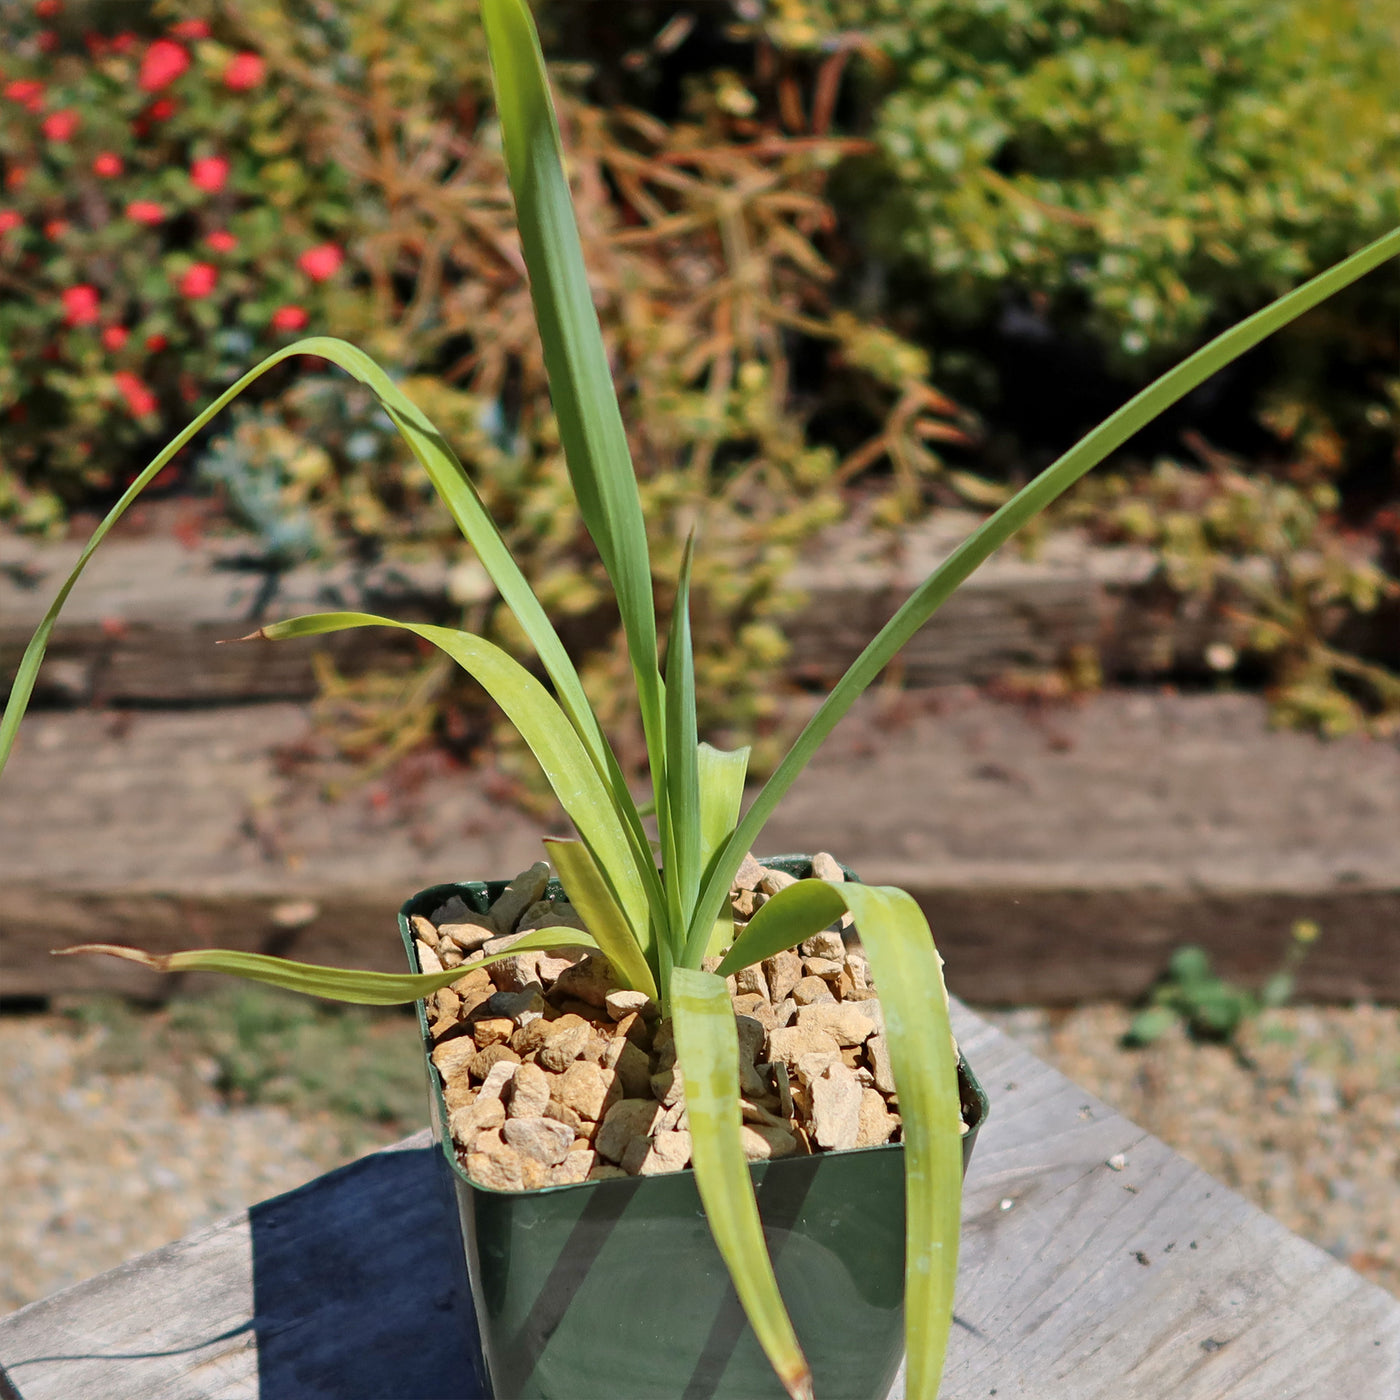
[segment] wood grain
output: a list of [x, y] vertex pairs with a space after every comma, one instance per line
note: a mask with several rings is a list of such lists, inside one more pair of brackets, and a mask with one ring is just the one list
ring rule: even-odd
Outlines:
[[[1118, 1400], [1125, 1395], [1179, 1400], [1392, 1399], [1400, 1392], [1400, 1303], [1258, 1211], [958, 1005], [954, 1018], [960, 1042], [994, 1100], [967, 1181], [956, 1319], [942, 1400], [972, 1400], [992, 1394], [1050, 1400]], [[0, 1319], [0, 1360], [25, 1400], [64, 1400], [80, 1394], [116, 1400], [397, 1400], [483, 1396], [453, 1214], [436, 1178], [425, 1133], [377, 1154], [167, 1248]]]
[[[1066, 710], [1027, 711], [955, 691], [937, 708], [898, 714], [872, 696], [840, 728], [770, 821], [761, 850], [833, 850], [871, 882], [907, 887], [926, 909], [961, 995], [981, 1004], [1053, 1004], [1141, 994], [1181, 943], [1203, 943], [1227, 973], [1256, 983], [1278, 963], [1295, 918], [1315, 919], [1323, 933], [1299, 979], [1303, 997], [1400, 1001], [1400, 746], [1357, 739], [1333, 742], [1269, 730], [1261, 702], [1244, 696], [1105, 695]], [[297, 705], [274, 704], [171, 713], [47, 713], [30, 716], [0, 787], [0, 993], [35, 997], [102, 986], [150, 997], [173, 985], [127, 963], [50, 959], [48, 949], [70, 942], [133, 941], [163, 951], [217, 945], [385, 969], [399, 957], [391, 916], [408, 893], [443, 880], [514, 874], [537, 858], [543, 824], [496, 796], [489, 773], [446, 769], [363, 786], [335, 805], [279, 758], [308, 734], [308, 714]], [[293, 927], [278, 921], [281, 905], [310, 902], [314, 912]]]
[[[200, 541], [189, 546], [160, 535], [130, 538], [117, 533], [94, 556], [60, 618], [37, 695], [51, 701], [159, 704], [311, 697], [316, 691], [311, 644], [263, 648], [213, 646], [271, 619], [336, 606], [416, 619], [451, 620], [446, 562], [381, 565], [370, 568], [304, 566], [275, 574], [246, 567], [237, 541]], [[1144, 549], [1095, 547], [1077, 532], [1047, 538], [1031, 558], [1006, 549], [985, 564], [904, 650], [897, 667], [906, 684], [919, 686], [994, 679], [1008, 671], [1057, 668], [1077, 647], [1096, 650], [1108, 675], [1140, 677], [1200, 668], [1205, 646], [1225, 634], [1216, 615], [1178, 606], [1153, 584], [1154, 560]], [[968, 512], [944, 511], [891, 537], [845, 525], [829, 533], [795, 566], [786, 584], [806, 599], [784, 626], [793, 644], [786, 666], [791, 676], [813, 685], [831, 684], [917, 585], [979, 522]], [[0, 530], [0, 683], [7, 681], [49, 600], [77, 557], [78, 544], [41, 544]], [[401, 637], [363, 630], [317, 641], [347, 668], [390, 664], [412, 652]]]

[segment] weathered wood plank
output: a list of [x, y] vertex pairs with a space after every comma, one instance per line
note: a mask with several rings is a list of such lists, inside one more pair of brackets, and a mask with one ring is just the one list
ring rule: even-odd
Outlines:
[[[1179, 1400], [1277, 1400], [1281, 1397], [1355, 1396], [1360, 1400], [1392, 1400], [1400, 1391], [1400, 1302], [1257, 1210], [986, 1024], [961, 1011], [955, 1022], [963, 1049], [993, 1098], [993, 1113], [975, 1154], [964, 1201], [964, 1253], [944, 1400], [971, 1400], [991, 1394], [1051, 1400], [1121, 1400], [1125, 1395]], [[1107, 1164], [1119, 1154], [1124, 1158], [1118, 1172]]]
[[[955, 1329], [943, 1400], [1022, 1395], [1044, 1400], [1117, 1400], [1125, 1394], [1189, 1400], [1274, 1400], [1287, 1395], [1392, 1400], [1400, 1387], [1400, 1302], [1288, 1232], [958, 1005], [957, 1034], [995, 1102], [968, 1176]], [[105, 1400], [229, 1400], [245, 1397], [356, 1400], [483, 1395], [469, 1339], [472, 1326], [451, 1209], [421, 1133], [395, 1153], [376, 1155], [156, 1253], [0, 1319], [0, 1359], [26, 1400], [101, 1394]], [[1126, 1159], [1120, 1172], [1106, 1164], [1118, 1152]]]
[[[189, 547], [165, 536], [125, 538], [118, 533], [95, 555], [59, 621], [40, 693], [51, 700], [151, 703], [311, 697], [316, 689], [308, 648], [279, 648], [275, 657], [212, 644], [268, 619], [333, 606], [415, 617], [451, 616], [444, 562], [366, 569], [301, 567], [276, 577], [238, 567], [238, 541], [201, 542]], [[1051, 537], [1031, 560], [1007, 550], [990, 560], [907, 647], [898, 666], [911, 686], [988, 680], [1015, 668], [1055, 668], [1076, 647], [1096, 648], [1109, 675], [1151, 675], [1198, 664], [1205, 645], [1221, 633], [1219, 620], [1164, 609], [1148, 581], [1154, 566], [1146, 550], [1093, 547], [1076, 532]], [[786, 626], [793, 643], [788, 673], [812, 683], [832, 682], [916, 586], [978, 522], [970, 512], [941, 512], [894, 538], [844, 527], [827, 536], [790, 577], [808, 601]], [[78, 544], [43, 545], [0, 531], [0, 683], [8, 677], [54, 590], [77, 558]], [[404, 651], [402, 639], [362, 631], [321, 641], [344, 666], [384, 664]]]
[[[854, 713], [779, 809], [763, 837], [764, 850], [832, 849], [871, 881], [908, 887], [925, 906], [964, 994], [985, 1004], [1051, 1003], [1140, 994], [1182, 942], [1203, 942], [1230, 974], [1258, 978], [1277, 962], [1294, 918], [1316, 918], [1324, 933], [1300, 980], [1305, 997], [1400, 1001], [1400, 747], [1360, 740], [1331, 743], [1267, 730], [1260, 703], [1241, 696], [1102, 696], [1071, 710], [1034, 713], [954, 694], [937, 713], [916, 709], [896, 721], [877, 698]], [[166, 951], [193, 944], [276, 951], [312, 960], [394, 967], [398, 955], [391, 914], [411, 891], [447, 879], [514, 873], [537, 858], [540, 824], [492, 796], [484, 774], [455, 771], [424, 775], [412, 789], [381, 782], [328, 806], [310, 783], [282, 770], [276, 752], [304, 737], [308, 718], [298, 706], [271, 705], [171, 714], [44, 713], [30, 716], [0, 790], [0, 986], [11, 997], [103, 986], [151, 997], [170, 985], [129, 964], [51, 960], [47, 949], [70, 941], [133, 941]], [[276, 912], [285, 903], [311, 901], [315, 912], [291, 928]]]

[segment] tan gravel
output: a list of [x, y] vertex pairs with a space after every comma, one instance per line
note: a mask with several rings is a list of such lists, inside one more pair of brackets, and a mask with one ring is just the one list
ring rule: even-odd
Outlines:
[[0, 1314], [116, 1265], [257, 1201], [286, 1191], [386, 1141], [382, 1128], [354, 1129], [328, 1115], [309, 1118], [270, 1106], [229, 1108], [215, 1090], [185, 1075], [180, 1082], [148, 1072], [107, 1074], [101, 1064], [104, 1032], [97, 1027], [78, 1035], [62, 1016], [29, 1015], [0, 1017]]
[[1226, 1046], [1194, 1043], [1178, 1029], [1144, 1050], [1124, 1050], [1118, 1046], [1133, 1014], [1119, 1004], [1096, 1004], [1058, 1013], [1037, 1009], [981, 1013], [1072, 1079], [1287, 1225], [1400, 1297], [1400, 1008], [1362, 1005], [1349, 1008], [1297, 1007], [1268, 1012], [1241, 1030], [1239, 1055]]
[[[289, 1189], [385, 1141], [386, 1129], [271, 1107], [231, 1108], [195, 1075], [166, 1078], [148, 1071], [108, 1072], [100, 1028], [76, 1034], [70, 1021], [57, 1015], [0, 1017], [0, 1313], [115, 1265], [260, 1199]], [[1392, 1008], [1299, 1008], [1270, 1013], [1242, 1034], [1247, 1065], [1226, 1048], [1193, 1044], [1177, 1033], [1145, 1051], [1123, 1051], [1117, 1043], [1131, 1015], [1119, 1005], [1092, 1005], [1068, 1012], [1033, 1010], [983, 1013], [1071, 1077], [1363, 1274], [1400, 1296], [1400, 1010]]]

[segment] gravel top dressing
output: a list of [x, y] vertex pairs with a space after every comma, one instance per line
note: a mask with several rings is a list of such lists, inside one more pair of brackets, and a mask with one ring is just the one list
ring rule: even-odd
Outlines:
[[[0, 1017], [0, 1311], [7, 1311], [181, 1236], [232, 1211], [284, 1191], [422, 1125], [422, 1079], [410, 1088], [418, 1052], [412, 1023], [400, 1015], [311, 1023], [275, 1037], [282, 1059], [260, 1078], [210, 1036], [210, 1044], [177, 1060], [169, 1053], [171, 1013], [145, 1013], [85, 1024], [55, 1013]], [[1119, 1047], [1132, 1013], [1118, 1005], [1089, 1005], [1066, 1013], [1031, 1009], [983, 1014], [1053, 1065], [1287, 1224], [1400, 1296], [1400, 1010], [1391, 1007], [1291, 1008], [1268, 1013], [1244, 1027], [1239, 1048], [1197, 1044], [1174, 1032], [1144, 1050]], [[326, 1062], [297, 1067], [297, 1059], [348, 1063], [380, 1080], [376, 1122], [312, 1107]], [[262, 1086], [253, 1097], [288, 1101], [235, 1104], [218, 1086], [232, 1079]]]

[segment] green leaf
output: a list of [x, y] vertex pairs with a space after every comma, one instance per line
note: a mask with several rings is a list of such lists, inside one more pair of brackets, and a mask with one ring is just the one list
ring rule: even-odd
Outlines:
[[769, 898], [754, 914], [715, 972], [725, 977], [792, 947], [833, 923], [848, 910], [838, 886], [820, 880], [806, 879], [780, 890], [783, 899]]
[[1175, 1026], [1179, 1018], [1175, 1011], [1166, 1007], [1154, 1007], [1139, 1012], [1134, 1017], [1125, 1036], [1125, 1040], [1131, 1045], [1142, 1046], [1150, 1045]]
[[701, 864], [705, 868], [721, 849], [738, 822], [751, 751], [747, 746], [733, 751], [720, 750], [707, 743], [700, 743], [698, 751], [698, 777], [700, 797], [700, 820]]
[[663, 707], [649, 551], [642, 504], [581, 249], [544, 62], [533, 20], [525, 0], [484, 0], [481, 6], [509, 177], [550, 387], [569, 472], [585, 523], [599, 551], [616, 594], [637, 687], [653, 782], [659, 801], [664, 778]]
[[569, 900], [578, 911], [614, 970], [630, 988], [644, 992], [660, 1005], [655, 977], [626, 916], [618, 905], [611, 888], [599, 870], [588, 848], [584, 843], [546, 837], [543, 842], [553, 862]]
[[556, 796], [582, 836], [644, 955], [649, 946], [648, 904], [639, 868], [608, 788], [598, 774], [578, 736], [544, 686], [521, 665], [500, 648], [469, 633], [433, 625], [400, 622], [368, 614], [341, 612], [307, 615], [266, 626], [245, 640], [306, 637], [366, 626], [387, 626], [414, 633], [440, 648], [477, 680], [501, 709], [539, 761]]
[[531, 932], [504, 951], [434, 974], [394, 974], [307, 964], [261, 954], [222, 949], [189, 950], [166, 955], [154, 955], [121, 945], [88, 944], [53, 950], [54, 955], [105, 954], [131, 961], [163, 973], [195, 971], [222, 973], [336, 1001], [373, 1005], [394, 1005], [418, 1000], [460, 979], [473, 970], [529, 950], [598, 946], [588, 933], [575, 929], [551, 928]]
[[698, 895], [702, 873], [700, 791], [694, 667], [689, 614], [689, 595], [694, 536], [688, 537], [682, 558], [667, 650], [665, 707], [667, 800], [661, 830], [670, 918], [669, 931], [674, 959], [681, 960], [681, 945], [689, 915]]
[[768, 1253], [741, 1136], [741, 1115], [738, 1102], [739, 1062], [737, 1028], [726, 982], [716, 975], [678, 967], [671, 974], [671, 1000], [678, 1065], [683, 1077], [696, 1182], [707, 1221], [753, 1331], [790, 1397], [812, 1396], [811, 1373], [782, 1301]]
[[[700, 795], [700, 832], [701, 866], [707, 878], [712, 864], [719, 856], [726, 840], [737, 824], [741, 807], [750, 751], [747, 747], [732, 751], [725, 751], [700, 743], [698, 751], [698, 776]], [[733, 912], [725, 905], [720, 910], [708, 938], [701, 944], [697, 934], [688, 942], [682, 962], [685, 966], [698, 967], [703, 958], [717, 955], [733, 942]]]
[[0, 725], [0, 773], [5, 766], [59, 613], [98, 545], [154, 477], [208, 422], [267, 371], [297, 354], [317, 355], [332, 362], [371, 389], [425, 471], [539, 655], [563, 707], [601, 777], [610, 787], [656, 918], [664, 918], [663, 896], [643, 827], [622, 771], [596, 720], [571, 659], [456, 456], [432, 423], [368, 355], [342, 340], [313, 336], [272, 354], [225, 391], [169, 443], [136, 478], [94, 532], [23, 654]]
[[855, 918], [879, 994], [904, 1129], [906, 1185], [906, 1335], [908, 1400], [935, 1400], [946, 1354], [957, 1268], [962, 1171], [961, 1120], [956, 1061], [941, 965], [926, 919], [911, 896], [895, 888], [803, 880], [779, 891], [759, 909], [715, 974], [721, 977], [803, 940], [849, 911]]
[[764, 786], [711, 870], [691, 921], [691, 937], [702, 926], [707, 934], [728, 893], [731, 878], [777, 805], [837, 723], [898, 652], [972, 572], [1016, 532], [1113, 451], [1209, 377], [1274, 332], [1400, 252], [1399, 227], [1218, 336], [1132, 398], [996, 511], [926, 579], [875, 637], [838, 682]]

